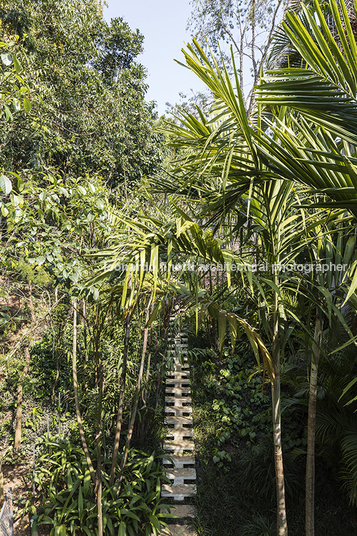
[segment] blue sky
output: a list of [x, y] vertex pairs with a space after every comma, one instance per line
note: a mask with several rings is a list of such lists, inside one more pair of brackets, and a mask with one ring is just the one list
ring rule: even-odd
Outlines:
[[165, 102], [175, 103], [180, 101], [179, 92], [190, 94], [190, 89], [197, 91], [203, 90], [204, 86], [198, 78], [187, 69], [178, 65], [173, 59], [183, 60], [181, 49], [191, 39], [190, 35], [186, 30], [187, 20], [190, 14], [189, 0], [108, 0], [109, 8], [104, 7], [104, 17], [108, 20], [115, 17], [123, 17], [129, 24], [132, 29], [138, 28], [145, 37], [144, 46], [144, 53], [139, 57], [139, 61], [147, 68], [149, 89], [147, 95], [147, 100], [156, 100], [158, 105], [158, 111], [161, 116], [165, 111]]

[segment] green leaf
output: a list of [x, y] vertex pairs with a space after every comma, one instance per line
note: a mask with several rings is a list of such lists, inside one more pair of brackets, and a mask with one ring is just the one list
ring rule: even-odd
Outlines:
[[20, 177], [18, 177], [17, 186], [20, 193], [22, 191], [24, 187], [24, 183], [22, 178]]
[[11, 192], [12, 188], [12, 184], [9, 178], [4, 175], [1, 175], [0, 178], [0, 190], [6, 195], [7, 195]]
[[6, 217], [9, 213], [9, 212], [5, 205], [1, 205], [1, 212], [4, 217]]
[[152, 515], [150, 515], [149, 518], [150, 522], [154, 528], [155, 527], [158, 530], [160, 530], [160, 524], [156, 516]]
[[135, 520], [140, 521], [139, 517], [134, 514], [134, 513], [129, 510], [125, 509], [121, 509], [120, 511], [121, 515], [125, 515], [125, 516]]
[[23, 102], [25, 111], [29, 113], [31, 111], [32, 107], [32, 105], [30, 101], [26, 98], [24, 98]]
[[53, 519], [46, 515], [43, 514], [39, 516], [39, 523], [37, 524], [52, 524], [54, 523]]
[[80, 516], [82, 515], [83, 511], [83, 499], [82, 488], [80, 485], [79, 489], [78, 498], [78, 511]]
[[126, 524], [123, 522], [121, 522], [119, 526], [118, 535], [119, 536], [126, 536]]
[[15, 56], [12, 57], [12, 58], [16, 72], [19, 73], [21, 72], [22, 68], [19, 62]]
[[13, 60], [11, 55], [9, 54], [1, 54], [1, 59], [4, 65], [9, 66], [12, 64]]
[[10, 109], [6, 103], [4, 105], [6, 120], [7, 121], [11, 121], [13, 120], [13, 116]]
[[83, 186], [79, 185], [78, 187], [78, 191], [84, 195], [86, 195], [86, 193], [87, 193], [85, 188]]
[[55, 527], [55, 531], [54, 532], [55, 536], [66, 536], [67, 534], [67, 530], [65, 525], [60, 525]]
[[[342, 393], [339, 399], [339, 402], [347, 392], [356, 384], [357, 380], [357, 378], [354, 378], [353, 380], [349, 382], [349, 383], [345, 388]], [[346, 405], [348, 405], [355, 401], [357, 398], [357, 396], [355, 396], [348, 401]]]

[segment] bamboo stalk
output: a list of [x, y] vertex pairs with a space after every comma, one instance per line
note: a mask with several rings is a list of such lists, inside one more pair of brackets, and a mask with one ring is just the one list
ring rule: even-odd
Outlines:
[[73, 385], [75, 402], [76, 414], [79, 431], [83, 450], [85, 454], [86, 459], [93, 483], [96, 484], [96, 474], [93, 467], [85, 437], [79, 404], [78, 390], [77, 367], [76, 359], [77, 353], [77, 319], [76, 300], [73, 300], [72, 304], [73, 308], [73, 342], [72, 365]]
[[124, 342], [123, 361], [122, 368], [122, 372], [120, 380], [120, 388], [116, 427], [114, 445], [112, 462], [110, 476], [110, 485], [113, 486], [115, 478], [115, 474], [118, 456], [118, 452], [120, 440], [122, 423], [123, 410], [124, 406], [125, 392], [126, 381], [127, 363], [129, 344], [131, 316], [132, 315], [128, 314], [126, 320], [126, 326]]

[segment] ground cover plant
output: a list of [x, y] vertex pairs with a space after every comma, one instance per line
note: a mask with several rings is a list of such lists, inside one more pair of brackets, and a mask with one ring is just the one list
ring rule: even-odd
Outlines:
[[[221, 355], [205, 348], [198, 348], [191, 352], [191, 363], [194, 369], [193, 394], [193, 409], [196, 443], [199, 454], [199, 475], [196, 526], [199, 534], [211, 534], [274, 535], [277, 531], [273, 513], [276, 507], [273, 446], [269, 432], [271, 428], [270, 422], [271, 402], [267, 383], [262, 397], [262, 375], [257, 373], [257, 367], [248, 343], [241, 344], [234, 357], [228, 348]], [[292, 393], [296, 394], [296, 385], [302, 386], [296, 379], [297, 367], [292, 367], [283, 377], [283, 432], [285, 480], [290, 524], [289, 533], [297, 536], [304, 531], [304, 521], [300, 513], [304, 507], [304, 489], [306, 454], [306, 395], [308, 391], [306, 387], [297, 404], [292, 405]], [[326, 450], [332, 452], [323, 441], [318, 443], [316, 482], [316, 534], [349, 534], [355, 531], [357, 519], [355, 507], [349, 504], [337, 466], [326, 459]], [[242, 406], [237, 416], [237, 397]], [[321, 403], [321, 422], [322, 426], [324, 407]], [[295, 382], [295, 389], [290, 388]]]

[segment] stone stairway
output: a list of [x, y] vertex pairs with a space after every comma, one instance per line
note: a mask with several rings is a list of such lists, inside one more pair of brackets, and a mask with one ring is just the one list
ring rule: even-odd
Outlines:
[[[163, 445], [164, 450], [170, 457], [173, 464], [166, 460], [164, 462], [171, 484], [162, 484], [161, 496], [172, 499], [177, 505], [173, 504], [172, 513], [180, 516], [182, 520], [193, 516], [193, 506], [184, 504], [185, 499], [192, 497], [196, 492], [196, 477], [192, 419], [191, 393], [190, 389], [189, 368], [187, 358], [187, 338], [183, 332], [169, 338], [169, 346], [168, 357], [173, 360], [173, 370], [166, 372], [165, 401], [165, 423], [168, 427], [167, 435]], [[181, 534], [194, 534], [190, 529], [182, 525], [169, 525], [173, 535], [177, 531]]]

